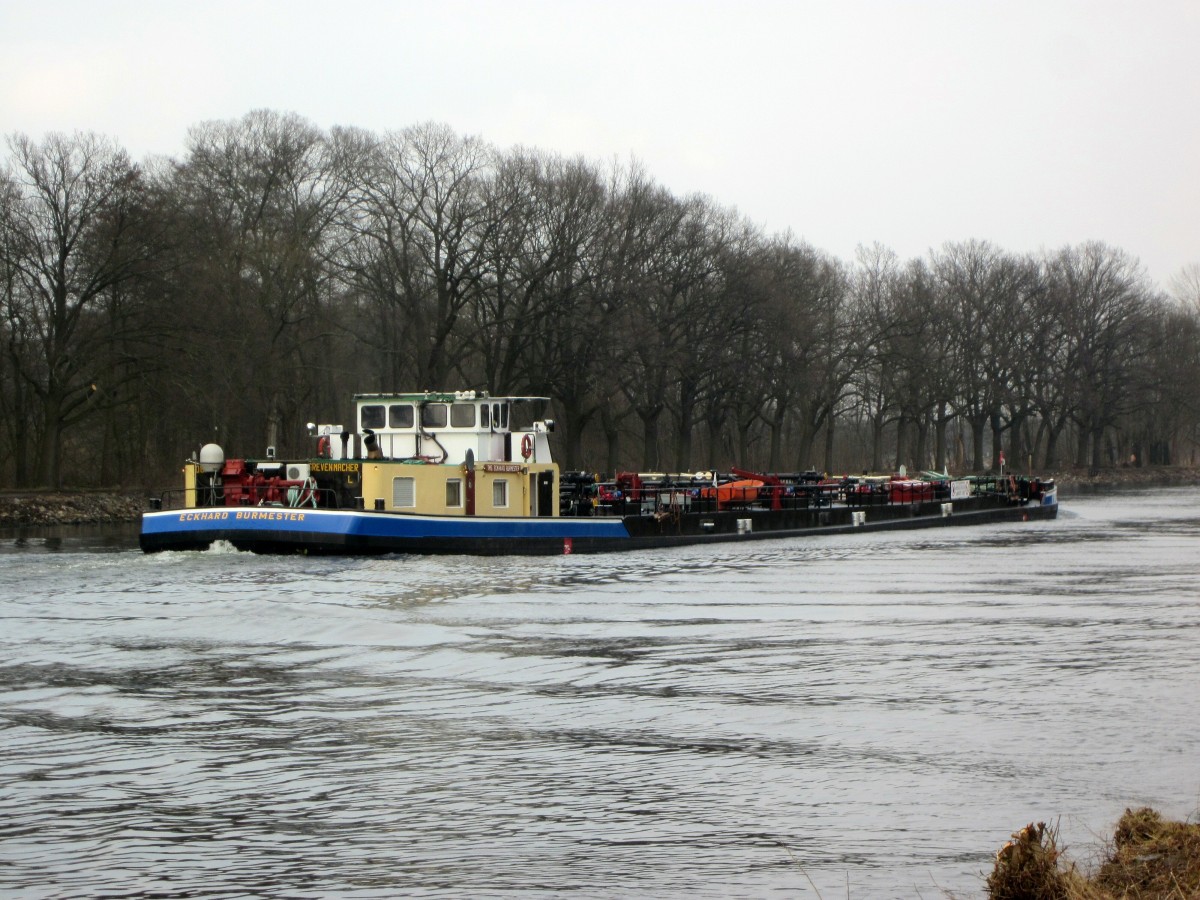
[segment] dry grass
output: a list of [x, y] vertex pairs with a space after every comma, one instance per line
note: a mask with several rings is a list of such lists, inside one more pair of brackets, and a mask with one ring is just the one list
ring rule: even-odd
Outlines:
[[993, 869], [986, 882], [989, 900], [1099, 900], [1108, 896], [1097, 891], [1077, 869], [1075, 865], [1064, 860], [1057, 841], [1058, 829], [1042, 823], [1028, 825], [1019, 831], [998, 851]]
[[1200, 825], [1165, 821], [1155, 810], [1145, 809], [1127, 810], [1118, 823], [1103, 863], [1093, 877], [1087, 877], [1062, 856], [1057, 840], [1058, 830], [1043, 823], [1031, 824], [1015, 833], [997, 854], [993, 870], [987, 879], [988, 900], [1200, 900]]
[[1114, 897], [1131, 900], [1193, 900], [1200, 897], [1200, 825], [1166, 821], [1154, 810], [1144, 808], [1136, 811], [1127, 810], [1118, 823], [1108, 858], [1101, 867], [1094, 880]]

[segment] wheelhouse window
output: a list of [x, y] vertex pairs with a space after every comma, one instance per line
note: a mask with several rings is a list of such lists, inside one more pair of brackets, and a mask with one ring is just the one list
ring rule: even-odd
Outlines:
[[508, 481], [505, 479], [498, 479], [493, 482], [493, 508], [506, 508], [508, 505]]
[[446, 483], [446, 506], [449, 508], [459, 508], [463, 506], [463, 495], [462, 491], [463, 483], [461, 479], [448, 479]]
[[443, 403], [427, 403], [421, 407], [421, 423], [423, 427], [430, 428], [445, 428], [448, 420], [448, 415], [447, 404]]
[[491, 427], [499, 430], [503, 430], [509, 428], [509, 408], [507, 403], [493, 403], [491, 407]]
[[385, 407], [381, 404], [372, 404], [362, 406], [360, 412], [360, 422], [361, 428], [377, 429], [385, 427]]
[[389, 406], [388, 415], [389, 422], [388, 423], [390, 428], [412, 428], [414, 424], [414, 412], [412, 404], [394, 404]]
[[475, 425], [475, 405], [468, 403], [453, 403], [450, 408], [450, 423], [452, 427], [461, 428], [473, 428]]
[[490, 428], [490, 405], [485, 403], [480, 405], [480, 424], [481, 428]]
[[393, 482], [393, 508], [415, 508], [415, 479], [411, 477], [394, 477]]

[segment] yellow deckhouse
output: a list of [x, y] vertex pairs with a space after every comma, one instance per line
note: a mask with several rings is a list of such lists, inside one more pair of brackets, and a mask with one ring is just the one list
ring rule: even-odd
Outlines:
[[[450, 393], [355, 394], [356, 430], [362, 435], [361, 488], [364, 508], [371, 510], [432, 515], [536, 517], [558, 515], [559, 473], [551, 455], [548, 433], [554, 429], [552, 420], [535, 421], [528, 429], [513, 430], [511, 409], [518, 402], [547, 400], [539, 397], [490, 397], [486, 392], [466, 391]], [[323, 425], [321, 450], [331, 460], [350, 458], [354, 435], [344, 435]]]

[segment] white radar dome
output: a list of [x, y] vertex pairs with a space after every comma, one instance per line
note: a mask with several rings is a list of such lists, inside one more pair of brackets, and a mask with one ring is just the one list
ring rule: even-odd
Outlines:
[[203, 446], [200, 451], [199, 460], [202, 471], [209, 473], [218, 472], [224, 464], [224, 453], [222, 448], [218, 445], [214, 443], [210, 443]]

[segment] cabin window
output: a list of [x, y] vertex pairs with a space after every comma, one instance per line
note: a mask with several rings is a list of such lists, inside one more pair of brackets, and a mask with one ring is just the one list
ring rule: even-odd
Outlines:
[[490, 428], [490, 407], [487, 403], [480, 405], [480, 426], [485, 429]]
[[385, 406], [376, 404], [362, 406], [360, 412], [360, 417], [361, 427], [365, 429], [377, 429], [385, 427]]
[[415, 508], [415, 479], [411, 477], [394, 477], [393, 482], [393, 508]]
[[506, 508], [508, 505], [508, 481], [505, 479], [498, 479], [493, 482], [493, 508]]
[[412, 404], [394, 404], [389, 407], [389, 428], [412, 428], [414, 424], [414, 413]]
[[458, 508], [463, 506], [462, 497], [462, 479], [448, 479], [446, 483], [446, 506], [449, 508]]
[[494, 403], [492, 406], [492, 427], [498, 429], [507, 429], [509, 424], [508, 405], [504, 404]]
[[456, 403], [451, 405], [450, 410], [450, 423], [452, 427], [461, 428], [473, 428], [475, 425], [475, 408], [474, 404], [464, 403]]
[[421, 423], [423, 427], [430, 428], [445, 428], [448, 421], [447, 404], [443, 403], [427, 403], [421, 407]]

